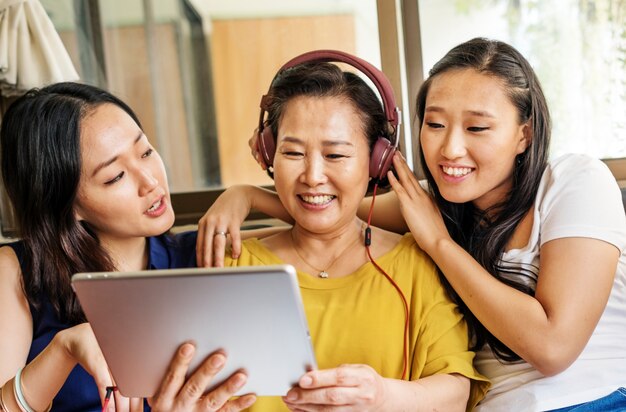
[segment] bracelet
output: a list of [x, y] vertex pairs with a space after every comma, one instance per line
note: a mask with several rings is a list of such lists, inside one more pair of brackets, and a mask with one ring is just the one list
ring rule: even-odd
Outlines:
[[[3, 388], [4, 387], [0, 386], [0, 411], [3, 412], [9, 412], [8, 408], [5, 405], [3, 398]], [[6, 387], [6, 384], [5, 385]]]
[[15, 376], [13, 387], [16, 400], [21, 411], [26, 412], [35, 412], [26, 401], [22, 392], [21, 381], [21, 376], [23, 368], [19, 368]]
[[[13, 386], [15, 396], [18, 406], [22, 412], [36, 412], [28, 403], [25, 399], [22, 389], [21, 377], [23, 368], [19, 368], [14, 379]], [[44, 412], [49, 412], [52, 407], [52, 402], [51, 402]]]

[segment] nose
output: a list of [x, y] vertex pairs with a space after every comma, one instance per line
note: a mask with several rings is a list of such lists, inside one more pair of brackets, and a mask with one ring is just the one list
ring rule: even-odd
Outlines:
[[456, 159], [462, 157], [466, 155], [466, 144], [464, 135], [463, 130], [458, 130], [460, 129], [456, 127], [450, 129], [446, 134], [445, 138], [441, 147], [441, 153], [445, 158], [450, 159]]
[[304, 162], [304, 169], [300, 176], [300, 181], [310, 187], [315, 187], [326, 182], [327, 180], [325, 169], [325, 164], [324, 160], [323, 155], [319, 154], [317, 155], [313, 155], [307, 156]]
[[151, 192], [158, 186], [159, 182], [156, 178], [154, 174], [149, 168], [143, 168], [138, 170], [139, 190], [139, 195], [142, 196], [148, 195]]

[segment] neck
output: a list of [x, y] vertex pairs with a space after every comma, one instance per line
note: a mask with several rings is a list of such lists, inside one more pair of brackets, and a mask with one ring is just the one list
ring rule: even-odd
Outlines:
[[337, 245], [338, 249], [342, 249], [341, 245], [347, 245], [355, 242], [363, 237], [363, 231], [365, 227], [365, 223], [357, 218], [339, 229], [328, 233], [318, 233], [310, 231], [296, 223], [291, 230], [291, 236], [295, 245], [302, 250], [325, 250], [325, 255], [329, 255], [328, 250], [336, 250], [335, 245]]
[[[298, 261], [307, 268], [306, 272], [310, 272], [321, 278], [338, 277], [350, 273], [355, 267], [359, 267], [361, 263], [354, 253], [357, 246], [364, 241], [363, 233], [365, 225], [362, 221], [356, 219], [340, 230], [330, 234], [323, 234], [313, 233], [296, 224], [289, 234], [293, 249]], [[346, 266], [344, 257], [350, 255], [350, 265]]]
[[110, 255], [118, 271], [134, 271], [147, 269], [148, 259], [148, 245], [147, 238], [142, 237], [137, 238], [121, 239], [100, 239], [103, 246]]

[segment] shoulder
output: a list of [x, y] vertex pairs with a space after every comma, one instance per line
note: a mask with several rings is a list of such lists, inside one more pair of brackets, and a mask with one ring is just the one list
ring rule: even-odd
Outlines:
[[197, 238], [197, 230], [192, 230], [173, 234], [165, 235], [168, 243], [172, 248], [185, 249], [185, 250], [190, 248], [195, 249], [196, 242]]
[[0, 247], [0, 337], [0, 370], [0, 374], [6, 374], [8, 368], [15, 370], [26, 361], [32, 343], [34, 327], [32, 314], [29, 302], [24, 291], [19, 260], [13, 245]]
[[582, 154], [568, 154], [551, 161], [545, 172], [539, 187], [536, 204], [539, 220], [535, 223], [541, 226], [541, 244], [559, 237], [589, 237], [608, 241], [617, 245], [621, 249], [626, 243], [626, 218], [620, 188], [608, 167], [601, 161]]
[[595, 167], [604, 168], [606, 167], [602, 161], [594, 157], [590, 156], [586, 154], [578, 153], [567, 153], [550, 160], [548, 165], [553, 169], [584, 169], [588, 167]]
[[605, 163], [598, 159], [582, 154], [567, 154], [550, 161], [543, 177], [543, 184], [553, 186], [561, 186], [574, 185], [580, 188], [583, 184], [586, 189], [593, 189], [593, 184], [603, 182], [617, 188], [616, 182], [608, 167]]
[[241, 246], [241, 251], [240, 256], [236, 259], [231, 258], [231, 251], [230, 246], [226, 251], [224, 259], [224, 266], [248, 266], [261, 265], [278, 264], [283, 262], [263, 243], [269, 238], [264, 238], [263, 240], [256, 238], [249, 238], [242, 241]]
[[403, 236], [397, 233], [388, 231], [378, 227], [371, 226], [371, 249], [374, 257], [382, 256], [390, 252], [399, 247], [402, 247], [401, 243], [402, 243]]
[[23, 292], [20, 262], [13, 247], [11, 246], [2, 246], [0, 249], [0, 301], [7, 299], [8, 295], [25, 297]]
[[8, 272], [20, 272], [20, 262], [15, 250], [20, 250], [18, 244], [17, 244], [4, 245], [0, 247], [0, 277], [4, 277], [3, 275]]
[[419, 246], [416, 242], [412, 234], [409, 232], [399, 237], [396, 248], [398, 252], [398, 257], [399, 261], [408, 260], [412, 261], [416, 261], [425, 263], [434, 267], [434, 263], [430, 257]]
[[616, 180], [606, 165], [601, 160], [580, 154], [570, 154], [559, 157], [550, 162], [542, 177], [538, 191], [537, 199], [539, 204], [544, 203], [548, 206], [558, 202], [560, 198], [565, 198], [569, 201], [576, 201], [584, 203], [583, 199], [587, 198], [595, 204], [608, 201], [622, 207], [621, 192]]
[[175, 234], [167, 233], [162, 235], [149, 238], [150, 248], [150, 258], [151, 264], [156, 268], [167, 268], [190, 267], [196, 266], [196, 257], [195, 250], [197, 235], [197, 231], [188, 231]]
[[15, 279], [19, 279], [21, 271], [20, 264], [20, 256], [17, 255], [22, 249], [22, 244], [18, 242], [0, 247], [0, 282], [4, 282], [10, 280], [15, 281]]
[[404, 277], [408, 275], [413, 278], [415, 282], [423, 285], [427, 284], [436, 287], [440, 287], [440, 282], [436, 265], [432, 260], [417, 244], [410, 232], [398, 237], [394, 248], [384, 257], [389, 260], [394, 272]]

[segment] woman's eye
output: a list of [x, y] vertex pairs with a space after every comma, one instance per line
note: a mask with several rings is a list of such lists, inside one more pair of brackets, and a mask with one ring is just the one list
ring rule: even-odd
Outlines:
[[445, 127], [441, 124], [433, 122], [426, 122], [426, 124], [429, 128], [438, 129]]
[[107, 185], [110, 185], [115, 183], [121, 179], [124, 175], [124, 172], [120, 172], [117, 176], [110, 180], [104, 183]]
[[301, 157], [304, 155], [300, 152], [292, 151], [286, 151], [282, 152], [283, 155], [289, 157]]
[[148, 149], [146, 152], [145, 151], [141, 157], [144, 158], [148, 157], [152, 154], [154, 150], [152, 148]]
[[468, 127], [467, 130], [471, 132], [481, 132], [490, 128], [486, 127]]

